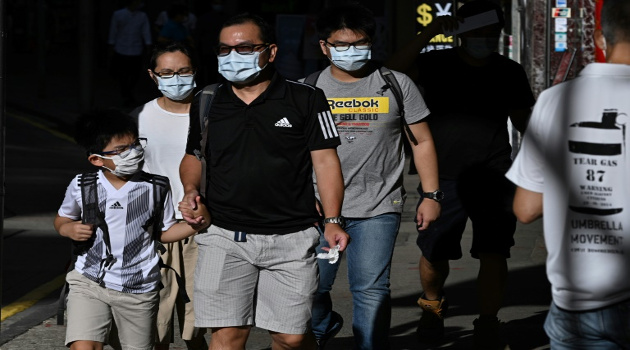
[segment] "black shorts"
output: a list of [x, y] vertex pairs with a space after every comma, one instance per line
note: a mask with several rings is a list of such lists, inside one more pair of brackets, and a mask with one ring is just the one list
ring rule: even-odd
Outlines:
[[[441, 216], [425, 230], [419, 232], [417, 243], [425, 258], [430, 261], [455, 260], [462, 258], [462, 252], [460, 243], [468, 218], [472, 219], [473, 237], [470, 253], [473, 258], [479, 258], [479, 253], [497, 253], [510, 258], [510, 249], [514, 244], [513, 238], [516, 226], [516, 219], [512, 210], [512, 203], [515, 187], [504, 175], [504, 171], [500, 171], [479, 167], [475, 167], [464, 171], [458, 180], [446, 180], [440, 179], [440, 189], [444, 192], [445, 196], [441, 202]], [[418, 206], [423, 199], [421, 188], [419, 186], [420, 200]]]

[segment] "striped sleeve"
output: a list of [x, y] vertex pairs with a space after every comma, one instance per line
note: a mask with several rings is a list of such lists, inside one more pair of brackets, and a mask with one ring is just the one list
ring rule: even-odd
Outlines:
[[330, 148], [335, 148], [340, 145], [339, 135], [335, 123], [334, 118], [330, 111], [324, 92], [320, 88], [315, 88], [309, 99], [310, 106], [309, 110], [311, 115], [307, 116], [306, 130], [309, 150], [314, 150]]

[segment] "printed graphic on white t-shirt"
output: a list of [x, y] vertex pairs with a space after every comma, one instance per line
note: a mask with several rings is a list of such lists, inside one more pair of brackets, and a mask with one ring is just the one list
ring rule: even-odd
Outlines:
[[624, 182], [629, 181], [624, 176], [626, 148], [624, 140], [626, 128], [624, 116], [628, 115], [615, 109], [604, 109], [600, 120], [586, 121], [571, 124], [567, 130], [569, 155], [567, 165], [570, 170], [569, 209], [567, 217], [567, 224], [575, 233], [569, 236], [571, 252], [586, 253], [624, 254], [623, 247], [623, 238], [620, 233], [623, 229], [623, 224], [618, 215], [624, 211]]

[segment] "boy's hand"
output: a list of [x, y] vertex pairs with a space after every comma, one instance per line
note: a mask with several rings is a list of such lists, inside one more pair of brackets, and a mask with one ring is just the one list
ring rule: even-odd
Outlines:
[[94, 232], [93, 225], [88, 224], [84, 224], [80, 221], [72, 221], [61, 226], [61, 230], [60, 231], [61, 235], [70, 238], [75, 241], [87, 241], [92, 236]]

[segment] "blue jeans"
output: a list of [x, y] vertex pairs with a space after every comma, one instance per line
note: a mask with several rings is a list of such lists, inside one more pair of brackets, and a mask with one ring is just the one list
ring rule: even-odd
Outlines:
[[[401, 217], [398, 213], [387, 213], [375, 217], [362, 219], [346, 219], [346, 232], [351, 236], [351, 241], [345, 250], [348, 266], [348, 278], [353, 300], [353, 330], [356, 349], [389, 349], [388, 337], [391, 318], [390, 275], [392, 257]], [[312, 315], [313, 331], [317, 338], [322, 338], [331, 328], [332, 301], [329, 293], [334, 282], [341, 260], [334, 264], [329, 264], [328, 260], [318, 259], [320, 277], [318, 290], [315, 296]], [[323, 252], [322, 247], [329, 247], [322, 232], [320, 238], [320, 244], [317, 249], [318, 253]]]
[[630, 300], [599, 309], [590, 311], [576, 312], [561, 310], [553, 302], [544, 325], [545, 330], [551, 341], [551, 350], [607, 350], [630, 349]]

